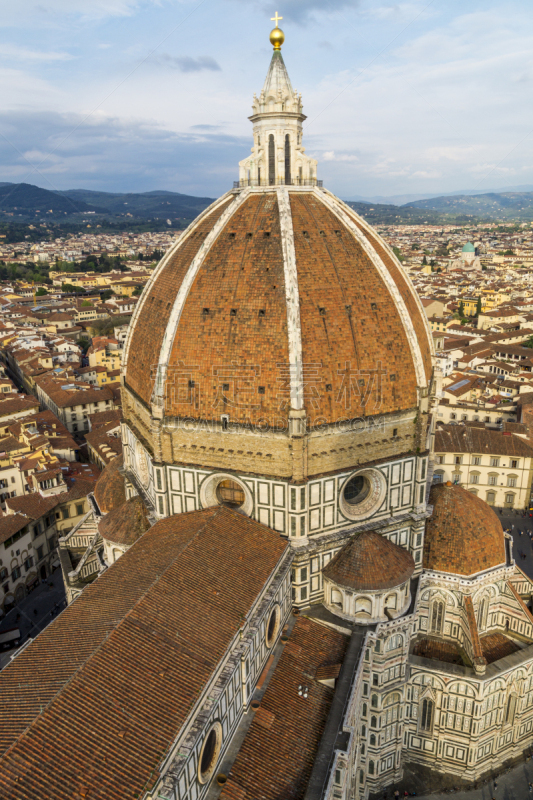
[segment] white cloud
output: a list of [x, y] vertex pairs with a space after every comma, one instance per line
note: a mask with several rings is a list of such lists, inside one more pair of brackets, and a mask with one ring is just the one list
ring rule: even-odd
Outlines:
[[214, 71], [220, 71], [221, 69], [218, 63], [211, 56], [202, 56], [195, 58], [188, 56], [172, 56], [165, 53], [154, 57], [153, 56], [152, 61], [166, 67], [187, 73], [187, 72]]
[[44, 51], [31, 49], [24, 47], [20, 47], [12, 44], [0, 43], [0, 60], [34, 62], [47, 62], [66, 61], [74, 58], [71, 54], [63, 52]]

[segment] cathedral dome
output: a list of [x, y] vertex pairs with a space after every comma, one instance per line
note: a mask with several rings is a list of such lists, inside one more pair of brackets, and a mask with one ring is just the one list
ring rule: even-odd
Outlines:
[[408, 551], [376, 532], [364, 531], [356, 536], [339, 551], [323, 570], [324, 577], [338, 586], [355, 591], [376, 591], [394, 588], [409, 580], [415, 569], [415, 563], [412, 556]]
[[232, 423], [260, 424], [265, 418], [272, 427], [284, 427], [290, 410], [304, 411], [310, 423], [327, 424], [342, 420], [415, 408], [431, 377], [431, 338], [420, 301], [396, 257], [375, 231], [349, 207], [319, 186], [248, 186], [229, 192], [198, 217], [162, 259], [145, 289], [132, 320], [123, 363], [125, 387], [149, 409], [160, 408], [159, 416], [219, 421], [225, 414]]
[[430, 495], [430, 502], [433, 506], [433, 513], [426, 526], [424, 546], [424, 568], [459, 575], [470, 576], [505, 563], [506, 559], [503, 529], [499, 519], [491, 507], [478, 497], [464, 489], [449, 482], [433, 486]]

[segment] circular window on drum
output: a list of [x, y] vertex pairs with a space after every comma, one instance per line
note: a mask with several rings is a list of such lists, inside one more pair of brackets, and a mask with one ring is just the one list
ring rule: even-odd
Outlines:
[[214, 773], [220, 753], [222, 742], [222, 728], [219, 722], [215, 722], [212, 726], [204, 740], [200, 753], [198, 765], [198, 779], [201, 784], [207, 783]]
[[251, 515], [253, 508], [253, 497], [249, 489], [244, 482], [235, 479], [233, 475], [225, 473], [219, 473], [207, 477], [202, 483], [200, 487], [200, 499], [201, 507], [203, 508], [221, 505], [247, 515]]
[[341, 489], [340, 506], [343, 513], [348, 519], [357, 520], [369, 517], [381, 507], [386, 495], [386, 482], [382, 473], [375, 469], [366, 469], [358, 472], [349, 477]]
[[230, 508], [237, 509], [242, 507], [245, 501], [245, 493], [243, 487], [235, 481], [230, 479], [226, 479], [219, 482], [216, 488], [216, 495], [220, 504]]
[[269, 616], [266, 631], [266, 635], [265, 639], [267, 648], [271, 648], [275, 642], [280, 629], [281, 619], [281, 612], [280, 607], [277, 603], [272, 610]]

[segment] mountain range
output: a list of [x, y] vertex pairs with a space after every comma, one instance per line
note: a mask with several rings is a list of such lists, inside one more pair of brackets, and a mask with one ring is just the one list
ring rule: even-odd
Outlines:
[[98, 216], [131, 217], [137, 220], [152, 219], [170, 219], [174, 222], [192, 220], [214, 200], [210, 199], [160, 190], [142, 193], [114, 193], [83, 190], [52, 191], [24, 183], [18, 184], [0, 183], [0, 218], [6, 215], [21, 218], [25, 220], [39, 218], [44, 221], [65, 218], [79, 218], [89, 214]]
[[[29, 184], [0, 183], [0, 221], [26, 223], [35, 221], [61, 223], [61, 221], [79, 224], [97, 220], [115, 220], [123, 224], [153, 221], [165, 225], [167, 221], [175, 227], [182, 227], [194, 218], [212, 202], [212, 198], [193, 196], [162, 190], [139, 193], [115, 193], [85, 190], [52, 191]], [[390, 201], [400, 198], [379, 198], [388, 202], [376, 202], [369, 200], [350, 200], [349, 204], [371, 222], [394, 223], [462, 224], [485, 220], [533, 221], [533, 191], [525, 191], [526, 187], [517, 187], [525, 190], [469, 194], [452, 194], [435, 197], [423, 197], [401, 204]]]

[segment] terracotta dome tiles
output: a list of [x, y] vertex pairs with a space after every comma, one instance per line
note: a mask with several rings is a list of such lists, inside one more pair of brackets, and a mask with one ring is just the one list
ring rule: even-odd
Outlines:
[[432, 487], [429, 502], [434, 506], [431, 518], [427, 521], [424, 545], [424, 568], [460, 575], [469, 576], [505, 563], [506, 559], [503, 530], [500, 522], [493, 509], [478, 497], [459, 486], [439, 484]]
[[115, 544], [130, 546], [150, 528], [145, 505], [140, 496], [136, 496], [126, 501], [105, 516], [99, 524], [99, 531], [103, 539]]
[[125, 491], [125, 484], [123, 476], [119, 472], [123, 465], [123, 454], [115, 458], [106, 466], [95, 485], [94, 494], [95, 499], [102, 514], [106, 514], [125, 502], [126, 498]]
[[[294, 329], [302, 352], [304, 407], [311, 425], [411, 409], [417, 406], [417, 374], [431, 371], [431, 344], [413, 290], [376, 235], [363, 232], [385, 264], [413, 321], [410, 341], [397, 303], [375, 263], [350, 228], [345, 207], [336, 206], [317, 192], [286, 192], [290, 220], [285, 214], [283, 230], [277, 190], [243, 194], [208, 250], [185, 298], [176, 329], [166, 330], [171, 346], [164, 396], [165, 415], [212, 420], [228, 414], [232, 422], [257, 424], [266, 420], [271, 427], [286, 427], [290, 399], [291, 364], [294, 360]], [[232, 200], [202, 218], [194, 232], [180, 244], [149, 289], [144, 305], [133, 324], [125, 377], [126, 385], [149, 405], [153, 387], [153, 379], [171, 309], [186, 272], [203, 241]], [[293, 248], [298, 282], [286, 287], [285, 255], [288, 241]], [[286, 293], [297, 298], [299, 321], [288, 326]], [[413, 351], [413, 341], [422, 353], [423, 367], [419, 359]], [[292, 222], [293, 242], [288, 234]]]
[[[165, 400], [165, 413], [170, 416], [187, 415], [210, 419], [228, 413], [233, 420], [242, 422], [276, 416], [284, 388], [278, 377], [284, 373], [278, 366], [289, 364], [283, 257], [277, 196], [273, 193], [251, 195], [232, 217], [210, 250], [192, 286], [183, 309], [171, 353], [170, 364], [175, 365], [181, 363], [190, 367], [186, 377], [174, 369], [167, 380]], [[194, 382], [189, 393], [176, 391], [177, 380]]]
[[228, 198], [227, 202], [223, 203], [202, 219], [174, 253], [151, 286], [146, 289], [147, 295], [142, 300], [143, 306], [133, 329], [128, 351], [128, 358], [126, 380], [127, 384], [146, 404], [150, 404], [154, 382], [162, 341], [166, 330], [174, 300], [180, 285], [184, 278], [191, 262], [197, 253], [209, 232], [231, 202], [233, 198]]
[[365, 531], [355, 536], [339, 551], [323, 570], [324, 577], [341, 587], [356, 591], [373, 591], [386, 590], [401, 585], [409, 580], [415, 569], [415, 565], [412, 555], [406, 550], [373, 531]]

